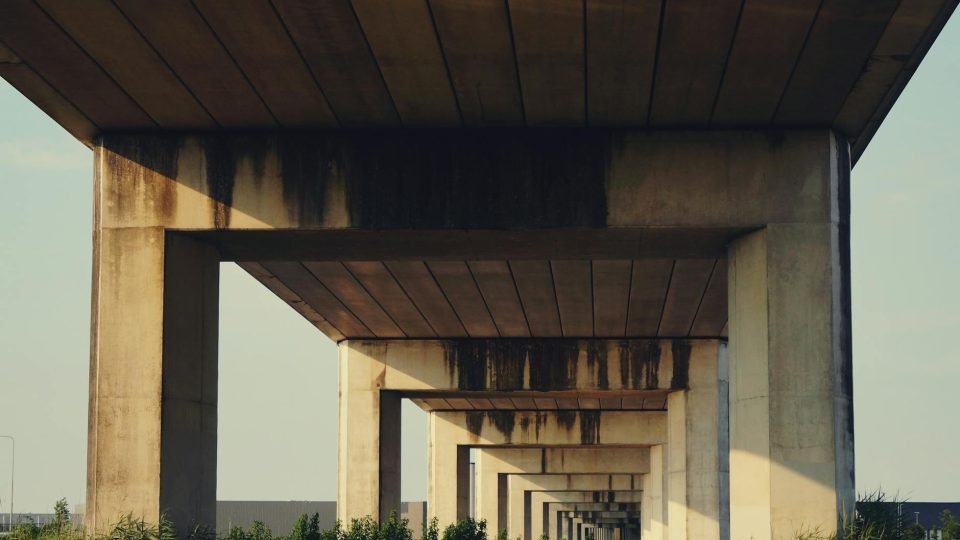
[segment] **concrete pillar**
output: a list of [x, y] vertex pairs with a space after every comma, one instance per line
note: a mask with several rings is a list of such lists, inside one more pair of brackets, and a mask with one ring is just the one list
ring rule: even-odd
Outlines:
[[544, 457], [544, 448], [491, 448], [489, 449], [478, 449], [476, 461], [477, 493], [477, 517], [487, 521], [489, 531], [496, 532], [506, 528], [507, 473], [532, 472], [542, 472], [541, 468]]
[[94, 244], [87, 495], [85, 522], [90, 532], [101, 532], [126, 513], [156, 524], [164, 513], [184, 538], [194, 525], [215, 526], [217, 414], [217, 357], [219, 256], [216, 250], [201, 242], [164, 232], [161, 227], [137, 228], [97, 229]]
[[667, 528], [666, 523], [665, 502], [663, 497], [665, 477], [664, 473], [666, 465], [664, 445], [658, 445], [650, 448], [650, 471], [644, 483], [643, 500], [641, 510], [642, 527], [644, 540], [665, 540]]
[[345, 341], [339, 348], [340, 390], [339, 399], [338, 498], [337, 511], [338, 519], [345, 523], [355, 518], [367, 516], [384, 521], [392, 511], [400, 510], [401, 455], [400, 451], [401, 397], [399, 393], [382, 390], [382, 366], [375, 362], [366, 354], [355, 354]]
[[[849, 253], [846, 196], [834, 195], [834, 220], [829, 223], [774, 224], [735, 240], [729, 251], [730, 416], [730, 503], [731, 537], [762, 540], [794, 538], [797, 533], [818, 529], [827, 535], [836, 529], [840, 516], [854, 512], [854, 472], [849, 285]], [[837, 181], [841, 192], [847, 188], [842, 170]]]
[[[668, 468], [667, 488], [668, 506], [668, 537], [672, 540], [685, 540], [689, 539], [720, 540], [720, 461], [727, 456], [721, 451], [719, 382], [721, 377], [719, 355], [725, 354], [726, 345], [721, 345], [718, 351], [692, 354], [689, 363], [687, 390], [674, 392], [668, 395], [668, 442], [666, 447]], [[674, 349], [690, 347], [685, 341], [674, 341]], [[674, 357], [686, 355], [675, 349]]]

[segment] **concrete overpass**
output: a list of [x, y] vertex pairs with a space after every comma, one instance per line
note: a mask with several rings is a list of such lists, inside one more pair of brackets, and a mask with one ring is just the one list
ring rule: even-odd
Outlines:
[[[603, 417], [636, 426], [666, 412], [661, 521], [649, 529], [672, 538], [786, 538], [801, 530], [833, 530], [854, 499], [849, 260], [849, 172], [958, 2], [954, 0], [492, 0], [214, 1], [1, 0], [0, 5], [0, 74], [94, 152], [95, 204], [87, 523], [95, 530], [127, 511], [155, 521], [163, 511], [177, 524], [213, 524], [215, 502], [218, 264], [234, 260], [340, 345], [340, 516], [383, 515], [399, 502], [398, 400], [412, 398], [440, 419], [461, 413], [472, 436], [507, 446], [538, 440], [541, 417], [573, 431], [559, 445], [604, 445]], [[437, 448], [432, 470], [462, 469], [453, 447]], [[457, 501], [461, 483], [444, 478], [431, 499]]]

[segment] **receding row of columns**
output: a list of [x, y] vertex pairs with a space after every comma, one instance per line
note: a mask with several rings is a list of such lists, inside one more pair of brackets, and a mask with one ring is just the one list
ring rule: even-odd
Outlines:
[[[430, 414], [430, 512], [446, 523], [467, 514], [470, 493], [464, 484], [470, 447], [650, 447], [650, 468], [643, 483], [663, 486], [641, 496], [641, 522], [663, 510], [649, 525], [652, 538], [721, 538], [729, 523], [730, 537], [775, 540], [806, 530], [834, 531], [840, 516], [852, 510], [854, 490], [849, 275], [849, 163], [844, 139], [825, 130], [778, 133], [619, 133], [600, 155], [574, 140], [566, 147], [585, 157], [605, 155], [564, 180], [579, 187], [555, 193], [539, 176], [556, 156], [548, 145], [522, 160], [501, 163], [510, 177], [544, 188], [523, 192], [523, 204], [492, 209], [487, 219], [475, 223], [451, 210], [469, 189], [444, 189], [461, 171], [509, 146], [456, 146], [471, 159], [439, 158], [452, 174], [436, 175], [437, 158], [427, 146], [403, 160], [404, 172], [374, 179], [332, 162], [319, 168], [331, 177], [300, 179], [298, 160], [327, 151], [323, 137], [303, 140], [305, 152], [287, 155], [266, 139], [221, 140], [230, 153], [202, 137], [107, 136], [97, 145], [86, 523], [99, 532], [126, 512], [156, 522], [163, 514], [185, 529], [215, 522], [217, 399], [218, 266], [221, 260], [383, 260], [390, 257], [471, 259], [483, 247], [486, 258], [672, 258], [719, 252], [699, 244], [705, 238], [727, 238], [729, 344], [715, 340], [381, 340], [340, 342], [339, 517], [381, 516], [400, 505], [399, 402], [429, 393], [558, 392], [668, 393], [665, 411], [436, 411]], [[365, 187], [417, 177], [429, 180], [444, 219], [421, 223], [408, 219], [422, 202], [418, 197], [389, 202]], [[577, 349], [554, 381], [531, 376], [552, 365], [532, 362], [530, 351], [557, 351], [557, 343]], [[391, 145], [355, 145], [359, 160], [393, 155]], [[722, 371], [722, 347], [728, 347], [729, 400], [722, 398], [727, 380], [701, 367], [712, 361]], [[630, 344], [657, 350], [658, 362], [631, 362]], [[582, 229], [585, 239], [621, 239], [611, 244], [577, 245], [566, 236]], [[571, 211], [571, 221], [548, 219], [557, 203]], [[607, 359], [606, 373], [628, 376], [600, 378], [596, 354]], [[521, 358], [522, 372], [502, 378], [512, 363]], [[515, 209], [541, 208], [527, 215]]]
[[[446, 524], [471, 515], [470, 450], [476, 448], [475, 517], [486, 520], [490, 531], [506, 530], [508, 538], [536, 539], [552, 530], [544, 503], [567, 502], [569, 494], [582, 493], [588, 501], [639, 503], [643, 508], [632, 517], [648, 538], [727, 538], [724, 522], [727, 448], [720, 418], [726, 415], [726, 345], [718, 340], [656, 340], [646, 343], [657, 351], [657, 361], [649, 366], [672, 385], [682, 378], [682, 387], [668, 393], [665, 410], [487, 411], [434, 410], [429, 413], [428, 468], [428, 513]], [[445, 346], [437, 343], [346, 342], [341, 343], [340, 494], [339, 518], [345, 521], [370, 514], [384, 519], [399, 503], [399, 405], [402, 395], [413, 395], [425, 380], [441, 388], [459, 378], [449, 360], [431, 365], [431, 350]], [[568, 383], [589, 387], [589, 372]], [[409, 366], [418, 362], [416, 381], [411, 381]], [[488, 358], [460, 360], [488, 362]]]

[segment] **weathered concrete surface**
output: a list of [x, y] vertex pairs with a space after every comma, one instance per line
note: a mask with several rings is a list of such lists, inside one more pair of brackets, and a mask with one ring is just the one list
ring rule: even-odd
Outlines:
[[544, 500], [544, 512], [546, 523], [545, 531], [554, 539], [572, 538], [575, 534], [573, 530], [573, 518], [577, 517], [576, 511], [629, 511], [640, 515], [641, 507], [640, 503], [588, 503], [566, 502], [546, 502], [548, 498], [556, 498], [557, 493], [536, 492], [531, 495], [534, 502], [538, 499]]
[[[835, 217], [830, 224], [775, 224], [742, 238], [731, 245], [729, 262], [730, 304], [730, 513], [732, 538], [755, 538], [759, 540], [791, 538], [799, 531], [819, 529], [825, 533], [835, 530], [840, 514], [852, 512], [854, 500], [852, 389], [850, 348], [849, 257], [846, 196], [839, 191], [833, 198]], [[847, 179], [840, 173], [838, 190], [845, 190]]]
[[194, 525], [215, 526], [218, 279], [219, 263], [217, 251], [201, 243], [164, 232], [161, 228], [100, 229], [95, 237], [92, 324], [86, 525], [90, 531], [101, 531], [127, 512], [155, 523], [162, 513], [187, 532]]
[[605, 492], [624, 491], [642, 491], [643, 474], [582, 474], [560, 475], [538, 474], [508, 474], [508, 537], [514, 537], [522, 533], [526, 540], [539, 539], [544, 527], [543, 500], [534, 503], [531, 496], [535, 492], [601, 491]]
[[526, 391], [541, 392], [581, 391], [588, 392], [685, 389], [691, 357], [700, 354], [715, 354], [719, 342], [712, 340], [668, 340], [646, 339], [631, 340], [517, 339], [456, 339], [452, 340], [345, 340], [340, 343], [341, 354], [347, 354], [351, 363], [364, 363], [372, 379], [379, 380], [380, 389], [401, 391], [496, 392]]
[[665, 495], [669, 488], [666, 482], [669, 475], [667, 471], [668, 462], [664, 445], [651, 446], [649, 451], [650, 465], [649, 473], [645, 479], [642, 504], [641, 523], [642, 535], [645, 540], [663, 540], [667, 538], [668, 526], [667, 522], [668, 514], [668, 501]]
[[[347, 340], [340, 343], [340, 433], [339, 519], [369, 515], [387, 516], [399, 503], [400, 472], [396, 442], [400, 423], [397, 400], [400, 394], [430, 391], [470, 392], [487, 391], [534, 391], [540, 393], [571, 391], [621, 392], [630, 390], [686, 388], [691, 358], [715, 355], [719, 342], [708, 340]], [[500, 433], [487, 435], [502, 440], [508, 426], [521, 438], [528, 432], [567, 444], [607, 442], [602, 430], [609, 430], [614, 440], [627, 440], [617, 430], [647, 424], [621, 423], [630, 416], [611, 416], [612, 426], [600, 423], [601, 411], [542, 413], [515, 413], [507, 411], [478, 411], [463, 413], [465, 432], [491, 426]], [[468, 494], [461, 485], [456, 500], [462, 516], [469, 506]], [[389, 408], [383, 406], [385, 394], [395, 393]], [[385, 425], [381, 420], [386, 414], [392, 420]], [[458, 473], [451, 468], [449, 478], [456, 478]]]
[[373, 516], [383, 521], [393, 511], [399, 511], [400, 496], [401, 464], [400, 460], [401, 398], [399, 393], [384, 391], [383, 380], [374, 363], [355, 360], [348, 347], [340, 347], [338, 479], [338, 519], [345, 523], [354, 518]]
[[103, 136], [95, 147], [103, 227], [160, 227], [191, 230], [306, 229], [505, 229], [682, 227], [755, 227], [770, 223], [819, 222], [829, 220], [830, 157], [835, 137], [827, 130], [753, 132], [533, 131], [447, 131], [340, 133], [305, 135]]
[[668, 470], [667, 486], [669, 538], [673, 540], [727, 538], [721, 532], [721, 501], [727, 494], [721, 492], [721, 461], [727, 460], [725, 442], [720, 433], [721, 401], [720, 380], [726, 378], [726, 374], [720, 372], [719, 356], [727, 353], [725, 343], [717, 353], [700, 355], [691, 363], [687, 390], [674, 392], [668, 395], [668, 442], [666, 446]]
[[509, 473], [556, 474], [614, 473], [640, 474], [649, 471], [649, 449], [645, 447], [632, 448], [604, 447], [584, 447], [580, 448], [483, 448], [476, 451], [476, 510], [478, 519], [486, 519], [490, 530], [499, 531], [502, 523], [506, 522], [507, 495], [505, 475]]
[[597, 491], [589, 492], [567, 491], [546, 491], [531, 490], [523, 492], [528, 504], [522, 517], [524, 530], [535, 540], [544, 533], [548, 533], [553, 539], [555, 530], [562, 525], [556, 521], [558, 516], [556, 511], [551, 511], [549, 507], [551, 503], [565, 503], [564, 501], [581, 497], [595, 501], [627, 501], [620, 502], [592, 503], [602, 505], [606, 505], [610, 508], [597, 508], [603, 510], [623, 511], [632, 509], [638, 511], [640, 507], [639, 501], [642, 497], [642, 490]]
[[428, 469], [428, 505], [430, 512], [442, 522], [454, 522], [458, 517], [455, 493], [466, 488], [456, 483], [457, 446], [572, 446], [587, 445], [646, 446], [666, 443], [666, 413], [642, 411], [561, 411], [557, 412], [499, 411], [434, 411], [429, 416]]
[[[558, 511], [566, 509], [567, 510], [618, 512], [633, 511], [639, 516], [640, 504], [636, 502], [632, 503], [570, 503], [567, 499], [572, 495], [585, 494], [582, 492], [530, 491], [525, 493], [523, 497], [529, 497], [530, 515], [525, 518], [525, 528], [528, 521], [531, 525], [531, 534], [538, 539], [541, 533], [546, 533], [552, 538], [556, 538], [561, 524], [558, 520]], [[638, 495], [638, 492], [612, 491], [614, 492], [596, 492], [591, 494], [596, 498], [610, 497], [615, 494], [620, 495]]]

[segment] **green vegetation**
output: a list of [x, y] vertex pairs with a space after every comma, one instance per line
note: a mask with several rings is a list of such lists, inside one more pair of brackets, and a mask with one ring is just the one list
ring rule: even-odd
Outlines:
[[[824, 535], [819, 531], [802, 531], [796, 535], [796, 540], [923, 540], [926, 536], [924, 529], [913, 521], [913, 516], [901, 514], [899, 504], [906, 502], [895, 497], [891, 498], [882, 492], [878, 491], [860, 497], [857, 503], [856, 513], [844, 520], [842, 530], [835, 534]], [[953, 518], [949, 511], [945, 510], [941, 517], [943, 533], [943, 540], [960, 540], [960, 522]]]
[[944, 510], [940, 515], [942, 534], [943, 540], [960, 540], [960, 521], [948, 510]]
[[[385, 523], [379, 524], [369, 517], [352, 520], [346, 529], [338, 520], [331, 529], [321, 530], [319, 514], [308, 515], [304, 514], [297, 519], [288, 535], [275, 535], [263, 522], [254, 521], [248, 529], [237, 526], [232, 527], [226, 534], [218, 535], [209, 528], [194, 527], [186, 537], [190, 540], [414, 540], [408, 519], [402, 518], [394, 511]], [[69, 509], [65, 500], [61, 499], [55, 504], [53, 520], [48, 524], [40, 526], [29, 520], [16, 525], [9, 536], [9, 540], [175, 540], [178, 536], [173, 524], [163, 517], [156, 526], [129, 514], [121, 517], [104, 535], [88, 535], [81, 525], [71, 523]], [[487, 540], [485, 520], [478, 521], [468, 518], [446, 528], [441, 538], [436, 517], [430, 521], [420, 540]]]
[[[319, 514], [301, 515], [294, 524], [289, 534], [275, 536], [263, 522], [254, 521], [248, 529], [234, 526], [226, 534], [218, 535], [211, 529], [196, 527], [187, 535], [189, 540], [414, 540], [408, 519], [400, 518], [395, 511], [386, 522], [379, 524], [369, 517], [352, 520], [346, 528], [338, 520], [331, 529], [321, 530]], [[817, 530], [797, 532], [795, 540], [923, 540], [926, 531], [899, 512], [899, 500], [877, 492], [862, 496], [852, 517], [845, 519], [841, 532], [834, 534], [824, 534]], [[72, 523], [66, 500], [60, 499], [54, 507], [54, 517], [50, 523], [41, 526], [29, 521], [17, 524], [9, 536], [9, 540], [175, 540], [177, 535], [174, 525], [161, 516], [160, 524], [152, 524], [128, 514], [120, 518], [106, 534], [90, 535], [78, 524]], [[488, 540], [486, 521], [466, 518], [447, 526], [440, 535], [437, 518], [432, 518], [419, 540]], [[960, 540], [960, 521], [948, 509], [941, 514], [942, 540]], [[507, 540], [506, 530], [499, 530], [495, 540]], [[586, 532], [586, 540], [592, 540], [592, 530]], [[545, 533], [539, 540], [550, 540]]]
[[448, 526], [444, 531], [442, 536], [442, 540], [487, 540], [486, 521], [482, 519], [478, 521], [468, 517]]

